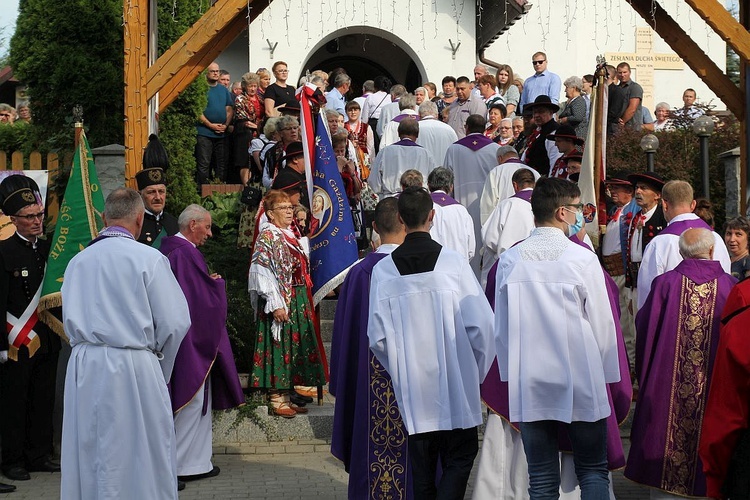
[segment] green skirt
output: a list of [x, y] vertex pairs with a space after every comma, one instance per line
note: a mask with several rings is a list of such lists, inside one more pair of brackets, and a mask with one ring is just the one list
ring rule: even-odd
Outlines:
[[296, 385], [314, 386], [326, 384], [325, 374], [314, 328], [314, 313], [304, 285], [293, 286], [288, 322], [284, 324], [280, 341], [274, 341], [272, 333], [273, 314], [264, 314], [265, 300], [259, 300], [258, 333], [253, 358], [253, 364], [250, 380], [250, 387], [273, 389], [289, 389]]

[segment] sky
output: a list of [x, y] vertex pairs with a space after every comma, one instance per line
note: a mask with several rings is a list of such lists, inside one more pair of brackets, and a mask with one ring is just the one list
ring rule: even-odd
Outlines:
[[4, 43], [2, 47], [0, 47], [0, 56], [5, 55], [8, 49], [9, 40], [12, 35], [15, 28], [16, 19], [18, 14], [18, 10], [19, 0], [3, 0], [4, 7], [0, 11], [0, 27], [4, 28], [2, 32]]

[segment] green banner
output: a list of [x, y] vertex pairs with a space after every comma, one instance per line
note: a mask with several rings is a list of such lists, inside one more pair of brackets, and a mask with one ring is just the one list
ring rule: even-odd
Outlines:
[[96, 237], [103, 226], [102, 214], [104, 209], [104, 201], [91, 151], [84, 132], [82, 132], [75, 153], [68, 183], [58, 216], [54, 236], [50, 243], [50, 250], [38, 309], [41, 319], [62, 337], [66, 339], [62, 324], [57, 314], [52, 314], [51, 309], [62, 306], [61, 289], [66, 268], [70, 260], [83, 249], [92, 239]]

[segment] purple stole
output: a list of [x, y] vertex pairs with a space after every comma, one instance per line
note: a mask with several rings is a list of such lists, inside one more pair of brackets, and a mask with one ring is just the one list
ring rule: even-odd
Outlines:
[[406, 146], [411, 146], [422, 147], [414, 141], [413, 141], [409, 139], [403, 139], [391, 145]]
[[331, 453], [343, 462], [349, 477], [348, 498], [413, 498], [407, 444], [408, 435], [398, 408], [390, 376], [369, 348], [367, 335], [369, 287], [372, 269], [386, 254], [372, 253], [351, 269], [341, 289], [334, 324], [330, 365], [330, 391], [336, 398], [331, 447]]
[[521, 199], [530, 203], [531, 201], [531, 196], [534, 190], [530, 189], [526, 189], [528, 190], [522, 190], [515, 193], [512, 197]]
[[682, 233], [688, 229], [697, 228], [704, 228], [713, 231], [711, 227], [706, 222], [699, 218], [696, 219], [684, 220], [669, 224], [658, 234], [667, 234], [674, 235], [679, 237]]
[[434, 204], [436, 204], [442, 207], [459, 204], [459, 202], [454, 199], [447, 194], [443, 192], [432, 192], [431, 195]]
[[403, 120], [407, 118], [411, 118], [417, 120], [415, 121], [420, 121], [420, 116], [417, 114], [404, 114], [406, 113], [398, 115], [391, 120], [393, 122], [399, 123]]
[[480, 133], [475, 133], [466, 136], [455, 143], [459, 144], [473, 151], [477, 151], [490, 144], [493, 144], [493, 141]]
[[[616, 330], [621, 381], [616, 383], [607, 384], [608, 398], [612, 411], [607, 420], [607, 445], [608, 467], [611, 471], [625, 466], [625, 457], [619, 431], [619, 424], [627, 418], [632, 398], [632, 387], [629, 375], [629, 365], [623, 337], [619, 322], [620, 315], [619, 304], [619, 291], [616, 284], [602, 268]], [[480, 388], [480, 392], [482, 399], [489, 408], [505, 420], [509, 422], [508, 384], [500, 379], [498, 363], [496, 358]], [[491, 268], [488, 276], [485, 294], [493, 310], [495, 306], [496, 273], [499, 260]], [[572, 449], [565, 428], [561, 424], [558, 434], [559, 447], [561, 451], [568, 451]], [[570, 240], [590, 250], [588, 246], [583, 243], [574, 235]], [[517, 423], [512, 423], [513, 427], [518, 428]]]

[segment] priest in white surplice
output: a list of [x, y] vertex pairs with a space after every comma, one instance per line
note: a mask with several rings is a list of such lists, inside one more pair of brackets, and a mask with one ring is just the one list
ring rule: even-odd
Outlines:
[[381, 150], [390, 145], [399, 141], [398, 126], [403, 119], [410, 118], [414, 118], [419, 122], [420, 118], [418, 113], [415, 109], [416, 105], [416, 98], [412, 93], [407, 93], [400, 97], [398, 102], [394, 103], [400, 111], [399, 114], [391, 118], [389, 122], [384, 126], [379, 149]]
[[428, 150], [437, 161], [442, 162], [448, 149], [458, 138], [454, 130], [448, 125], [438, 119], [438, 109], [436, 104], [432, 101], [426, 100], [420, 105], [418, 110], [420, 118], [420, 132], [416, 142]]
[[[466, 136], [449, 147], [443, 165], [454, 172], [454, 198], [466, 207], [474, 222], [475, 241], [481, 242], [480, 199], [488, 173], [497, 165], [497, 151], [500, 146], [482, 134], [486, 126], [486, 121], [483, 115], [470, 115], [466, 121]], [[480, 269], [479, 248], [476, 248], [474, 256], [471, 261], [471, 266], [478, 278]]]
[[435, 214], [430, 232], [432, 239], [438, 243], [463, 255], [469, 260], [473, 257], [476, 245], [473, 227], [473, 221], [466, 208], [449, 195], [453, 192], [454, 175], [452, 171], [443, 167], [438, 167], [429, 174], [427, 183], [434, 205]]
[[515, 191], [514, 195], [500, 202], [482, 227], [482, 273], [480, 282], [484, 288], [487, 282], [487, 274], [501, 254], [518, 242], [528, 237], [534, 228], [534, 218], [531, 208], [531, 195], [536, 181], [532, 169], [522, 167], [513, 174], [512, 181]]
[[[487, 177], [480, 199], [480, 214], [481, 224], [484, 225], [492, 212], [502, 200], [509, 198], [515, 194], [515, 190], [513, 186], [512, 179], [513, 174], [519, 169], [524, 168], [528, 168], [527, 165], [520, 161], [517, 151], [511, 146], [501, 146], [496, 152], [498, 163], [490, 172]], [[532, 169], [536, 181], [540, 176], [536, 170]]]
[[143, 225], [144, 205], [138, 191], [120, 188], [112, 192], [106, 200], [104, 216], [107, 226], [93, 242], [69, 262], [62, 287], [64, 326], [72, 347], [65, 384], [61, 466], [62, 470], [61, 499], [177, 499], [175, 434], [167, 385], [180, 344], [190, 326], [189, 310], [181, 289], [173, 275], [167, 259], [157, 250], [134, 240]]
[[606, 384], [621, 380], [615, 326], [603, 272], [596, 255], [568, 239], [568, 232], [577, 233], [583, 223], [579, 188], [567, 179], [548, 178], [538, 181], [532, 196], [532, 207], [537, 227], [527, 239], [502, 254], [498, 264], [495, 293], [495, 328], [500, 378], [508, 383], [510, 421], [519, 422], [529, 470], [530, 498], [557, 498], [560, 484], [560, 467], [558, 457], [558, 428], [561, 424], [569, 435], [576, 459], [582, 463], [577, 472], [583, 498], [609, 498], [609, 485], [607, 465], [607, 418], [611, 413]]
[[398, 129], [400, 141], [380, 150], [373, 163], [368, 182], [369, 186], [381, 198], [394, 195], [401, 191], [400, 178], [405, 171], [412, 169], [420, 171], [425, 179], [436, 166], [435, 160], [429, 152], [415, 142], [419, 134], [419, 124], [415, 119], [407, 118], [400, 122]]
[[[482, 422], [482, 408], [478, 386], [485, 377], [494, 359], [495, 351], [492, 334], [492, 311], [464, 257], [432, 240], [428, 231], [434, 215], [432, 199], [425, 189], [408, 188], [400, 195], [398, 203], [399, 216], [406, 227], [407, 234], [404, 243], [374, 266], [372, 275], [368, 324], [369, 347], [391, 376], [398, 405], [409, 436], [409, 451], [415, 498], [435, 498], [438, 490], [442, 498], [463, 498], [478, 446], [477, 428]], [[435, 476], [438, 456], [442, 466], [442, 477], [436, 487]]]

